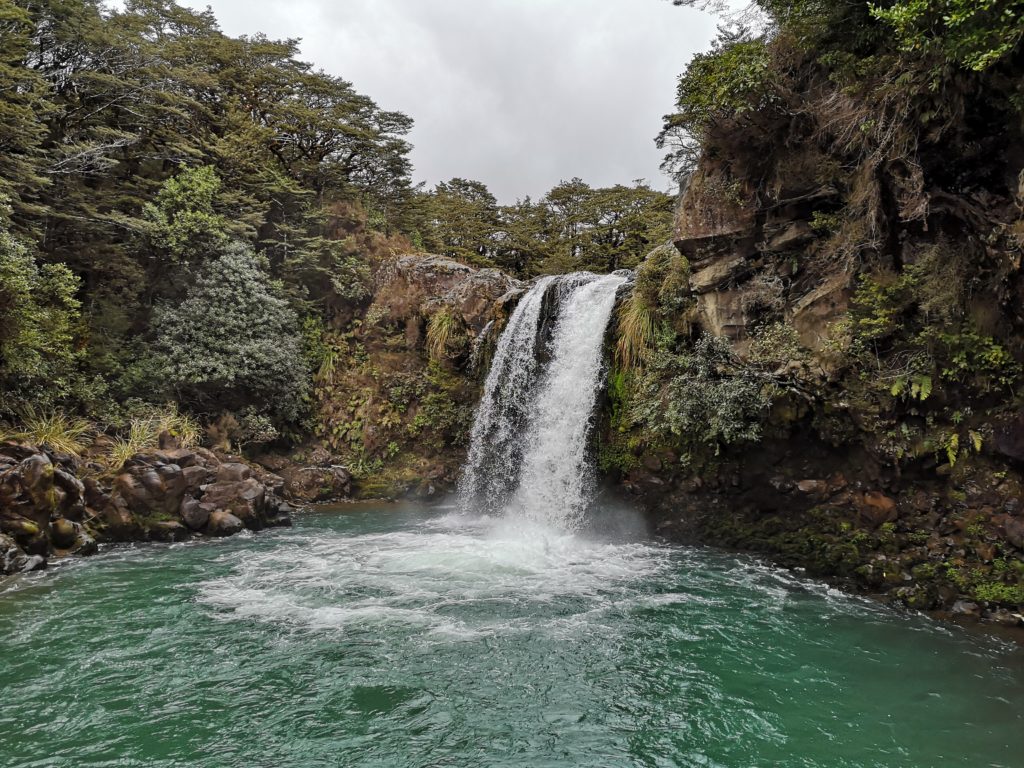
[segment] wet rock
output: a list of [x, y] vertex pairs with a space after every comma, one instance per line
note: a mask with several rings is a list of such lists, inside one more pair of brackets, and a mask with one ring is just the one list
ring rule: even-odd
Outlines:
[[29, 569], [30, 558], [24, 552], [13, 538], [5, 534], [0, 534], [0, 575], [8, 575], [25, 571]]
[[246, 464], [232, 462], [221, 464], [217, 472], [217, 483], [245, 481], [252, 476], [252, 469]]
[[950, 610], [955, 615], [968, 616], [978, 618], [981, 614], [981, 609], [978, 604], [970, 601], [960, 600], [956, 600], [953, 604]]
[[1018, 549], [1024, 550], [1024, 518], [1016, 517], [1008, 517], [1004, 523], [1004, 529], [1007, 541]]
[[187, 489], [187, 485], [182, 469], [177, 464], [148, 466], [136, 463], [130, 470], [119, 475], [115, 478], [112, 496], [116, 505], [122, 499], [127, 508], [136, 514], [143, 515], [159, 514], [172, 515], [176, 514]]
[[288, 503], [280, 499], [274, 498], [270, 503], [268, 508], [267, 519], [268, 525], [278, 527], [290, 527], [292, 524], [292, 517], [293, 509]]
[[817, 497], [825, 497], [829, 492], [829, 485], [827, 481], [814, 479], [805, 479], [796, 483], [796, 487], [801, 493]]
[[273, 454], [265, 454], [256, 459], [257, 464], [267, 470], [274, 473], [278, 473], [287, 468], [291, 463], [286, 457]]
[[51, 522], [50, 527], [50, 539], [54, 547], [61, 549], [71, 549], [75, 544], [78, 536], [78, 532], [73, 522], [64, 518], [59, 518]]
[[343, 467], [337, 466], [329, 467], [311, 467], [291, 468], [283, 473], [283, 496], [289, 500], [303, 502], [315, 502], [347, 497], [351, 492], [351, 474]]
[[869, 526], [876, 528], [887, 522], [895, 521], [898, 515], [897, 503], [891, 498], [879, 491], [869, 491], [859, 496], [855, 496], [857, 503], [859, 516], [862, 522]]
[[180, 522], [176, 521], [157, 521], [152, 523], [148, 526], [147, 530], [150, 540], [164, 542], [177, 542], [189, 540], [191, 534], [188, 528]]
[[253, 478], [250, 477], [242, 481], [228, 482], [220, 482], [207, 486], [202, 500], [204, 504], [228, 511], [243, 522], [246, 527], [252, 530], [259, 530], [265, 526], [266, 496], [266, 488]]
[[186, 526], [192, 530], [197, 531], [201, 530], [208, 524], [211, 512], [210, 506], [201, 504], [198, 500], [190, 496], [186, 496], [182, 501], [179, 513]]
[[75, 542], [70, 551], [71, 554], [82, 556], [87, 556], [95, 554], [98, 550], [98, 545], [96, 541], [81, 525], [76, 523], [76, 530], [77, 534]]
[[243, 522], [236, 516], [225, 510], [216, 510], [211, 514], [207, 528], [207, 532], [211, 535], [215, 536], [224, 537], [233, 535], [239, 532], [245, 528]]
[[182, 473], [185, 484], [186, 493], [194, 494], [199, 491], [202, 486], [211, 483], [214, 479], [215, 475], [211, 470], [203, 466], [197, 465], [183, 468]]
[[20, 572], [29, 572], [46, 568], [47, 564], [46, 558], [42, 555], [36, 554], [28, 557], [22, 567]]
[[309, 466], [322, 467], [329, 467], [331, 464], [331, 455], [325, 448], [318, 446], [310, 451], [307, 461]]
[[138, 519], [134, 516], [122, 499], [118, 498], [117, 500], [112, 500], [103, 510], [100, 517], [100, 522], [102, 529], [103, 538], [107, 540], [122, 542], [140, 540], [144, 537], [144, 530]]
[[1012, 417], [1008, 417], [997, 423], [993, 431], [993, 437], [991, 445], [994, 451], [1008, 458], [1018, 461], [1024, 461], [1024, 412]]

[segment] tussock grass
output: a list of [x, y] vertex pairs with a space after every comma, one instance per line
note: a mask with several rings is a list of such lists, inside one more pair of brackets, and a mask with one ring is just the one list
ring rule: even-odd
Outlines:
[[181, 447], [190, 447], [198, 443], [202, 432], [198, 423], [190, 416], [180, 413], [174, 405], [170, 405], [164, 409], [132, 419], [123, 433], [115, 438], [105, 458], [105, 462], [110, 470], [120, 469], [134, 454], [158, 447], [160, 434], [166, 432], [176, 437]]
[[0, 439], [31, 443], [40, 446], [46, 446], [55, 451], [78, 456], [91, 442], [91, 438], [95, 433], [95, 427], [91, 422], [78, 417], [70, 416], [59, 410], [40, 411], [30, 408], [21, 414], [22, 427], [0, 433]]
[[431, 360], [440, 361], [446, 357], [458, 331], [459, 320], [451, 308], [443, 307], [430, 318], [427, 329], [426, 340], [428, 354]]
[[630, 297], [621, 304], [618, 313], [618, 336], [615, 353], [618, 365], [624, 369], [641, 369], [654, 344], [656, 331], [656, 323], [655, 310], [635, 291]]

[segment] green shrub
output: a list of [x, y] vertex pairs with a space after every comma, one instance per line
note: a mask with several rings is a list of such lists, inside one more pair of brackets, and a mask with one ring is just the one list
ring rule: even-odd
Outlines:
[[760, 377], [740, 365], [733, 354], [728, 340], [704, 335], [691, 347], [676, 352], [663, 335], [647, 370], [638, 377], [636, 391], [631, 410], [633, 420], [655, 434], [672, 435], [692, 444], [718, 445], [759, 440], [761, 433], [761, 424], [770, 402]]
[[908, 52], [939, 55], [945, 60], [976, 71], [986, 70], [1011, 53], [1019, 44], [1024, 33], [1024, 3], [1020, 0], [900, 0], [871, 6], [872, 14], [892, 27], [902, 48]]
[[235, 244], [199, 270], [194, 284], [181, 304], [161, 306], [153, 322], [156, 333], [155, 361], [165, 376], [165, 381], [185, 406], [194, 411], [240, 411], [249, 405], [284, 422], [298, 418], [308, 386], [309, 375], [297, 318], [250, 250]]

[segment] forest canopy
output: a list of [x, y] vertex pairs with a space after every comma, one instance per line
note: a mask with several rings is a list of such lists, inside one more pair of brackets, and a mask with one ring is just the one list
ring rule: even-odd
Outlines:
[[[175, 402], [208, 418], [247, 399], [281, 423], [298, 420], [304, 383], [284, 376], [291, 369], [308, 378], [316, 362], [298, 329], [341, 327], [369, 297], [372, 268], [386, 254], [421, 248], [479, 266], [498, 266], [522, 276], [577, 269], [610, 270], [637, 264], [649, 248], [668, 238], [672, 198], [641, 183], [595, 190], [577, 178], [560, 184], [538, 199], [501, 205], [482, 183], [457, 178], [428, 190], [412, 182], [410, 116], [382, 108], [347, 81], [300, 60], [297, 40], [225, 35], [210, 10], [194, 11], [169, 0], [129, 0], [117, 9], [96, 0], [0, 0], [0, 313], [0, 419], [16, 419], [27, 407], [62, 408], [114, 423], [140, 404]], [[256, 335], [237, 343], [257, 346], [260, 327], [281, 335], [270, 366], [281, 387], [256, 391], [254, 375], [239, 356], [221, 356], [199, 371], [183, 350], [205, 341], [225, 346], [216, 299], [240, 288], [230, 280], [232, 263], [253, 285], [242, 302], [253, 317], [232, 316], [230, 326]], [[199, 313], [191, 324], [182, 321], [181, 306]]]

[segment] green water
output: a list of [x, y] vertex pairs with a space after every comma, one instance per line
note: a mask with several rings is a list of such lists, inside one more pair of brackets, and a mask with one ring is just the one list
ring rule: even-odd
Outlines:
[[295, 528], [213, 542], [113, 549], [44, 573], [0, 582], [0, 766], [231, 766], [235, 767], [398, 766], [821, 766], [1007, 766], [1024, 766], [1024, 663], [1019, 649], [872, 604], [747, 560], [701, 550], [642, 543], [609, 543], [458, 520], [436, 512], [363, 508], [342, 513], [300, 515]]

